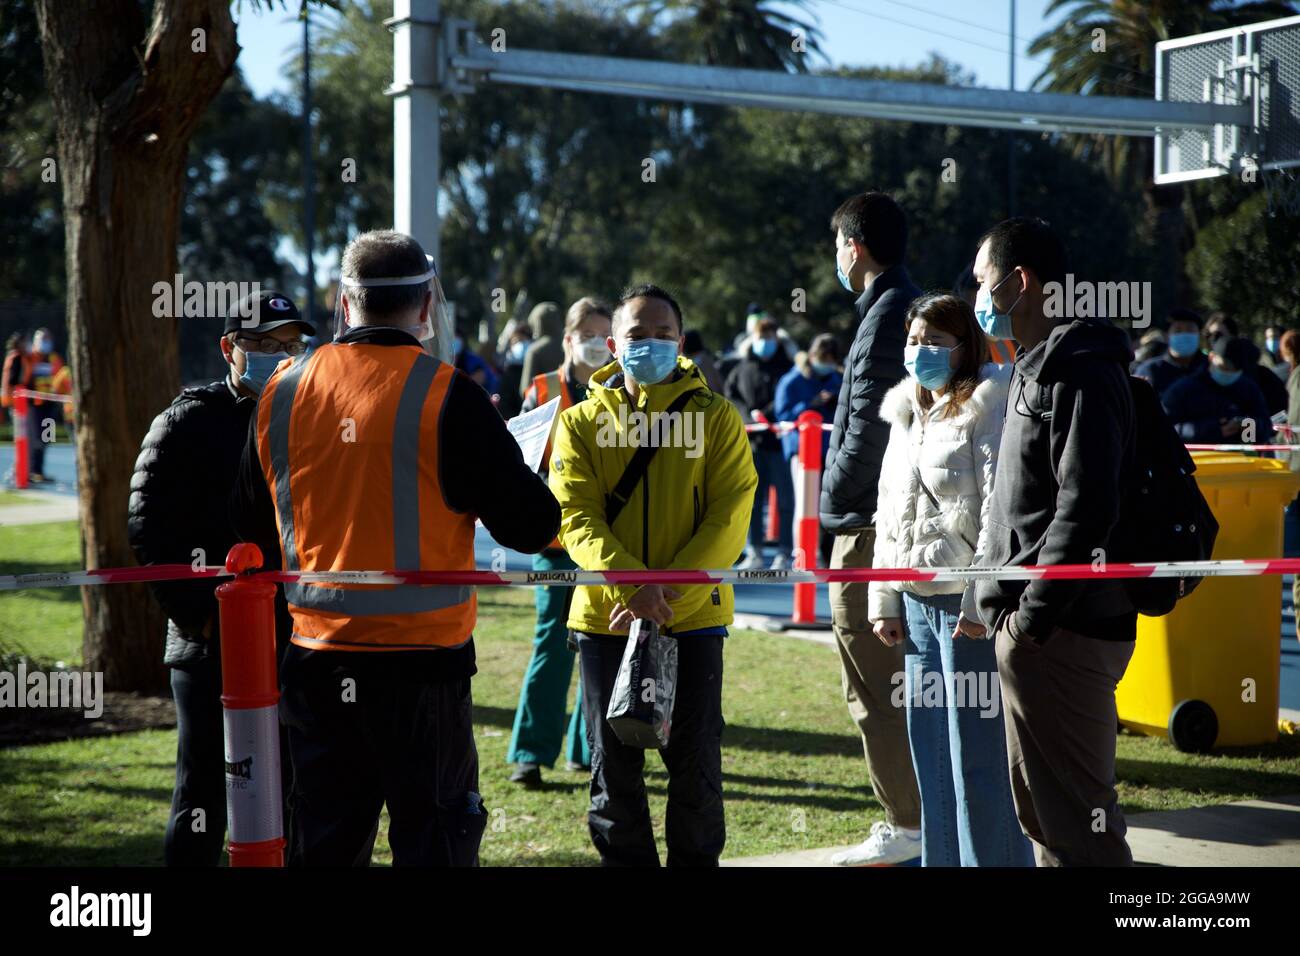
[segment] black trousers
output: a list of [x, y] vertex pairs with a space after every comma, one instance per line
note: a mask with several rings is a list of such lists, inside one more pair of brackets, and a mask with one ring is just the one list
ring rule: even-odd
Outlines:
[[487, 817], [478, 794], [478, 761], [471, 720], [472, 703], [469, 678], [439, 682], [389, 666], [370, 653], [317, 652], [304, 656], [289, 653], [282, 664], [281, 719], [287, 728], [292, 765], [288, 866], [368, 866], [383, 805], [387, 804], [390, 817], [389, 840], [395, 865], [475, 865]]
[[[171, 667], [170, 680], [177, 716], [177, 743], [176, 776], [164, 844], [164, 858], [166, 866], [218, 866], [225, 844], [227, 816], [224, 764], [224, 731], [220, 656], [214, 655]], [[286, 802], [285, 825], [288, 830], [287, 801], [290, 781], [288, 746], [285, 731], [281, 724], [280, 745], [282, 795]]]
[[[721, 708], [723, 638], [719, 636], [687, 636], [678, 643], [679, 674], [668, 746], [660, 751], [669, 775], [667, 816], [665, 830], [668, 866], [716, 866], [725, 844], [725, 822], [722, 796], [721, 737], [724, 725]], [[588, 818], [590, 834], [605, 866], [659, 866], [643, 775], [645, 750], [621, 743], [605, 719], [627, 637], [575, 633], [580, 656], [584, 714], [590, 746], [592, 772]]]

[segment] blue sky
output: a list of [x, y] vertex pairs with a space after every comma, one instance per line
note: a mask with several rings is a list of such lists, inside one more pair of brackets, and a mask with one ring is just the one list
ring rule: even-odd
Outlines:
[[[1004, 88], [1008, 85], [1008, 61], [1010, 0], [813, 0], [809, 7], [823, 35], [823, 48], [835, 66], [915, 66], [934, 52], [974, 73], [977, 85]], [[293, 14], [281, 9], [257, 14], [245, 4], [239, 18], [238, 41], [243, 48], [238, 61], [256, 95], [262, 96], [271, 91], [288, 92], [281, 67], [301, 45], [301, 27]], [[1029, 41], [1043, 29], [1048, 0], [1017, 0], [1017, 37], [1016, 88], [1026, 89], [1041, 66], [1024, 53]], [[776, 8], [792, 11], [787, 4], [775, 3]], [[297, 0], [288, 0], [291, 10], [297, 10]]]

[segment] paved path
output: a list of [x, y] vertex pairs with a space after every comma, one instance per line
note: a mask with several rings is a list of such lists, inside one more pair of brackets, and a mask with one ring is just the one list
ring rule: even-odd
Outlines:
[[[1300, 795], [1173, 811], [1154, 812], [1128, 815], [1128, 839], [1137, 864], [1163, 866], [1300, 867]], [[831, 855], [845, 847], [828, 847], [761, 856], [724, 860], [722, 866], [753, 867], [807, 867], [830, 866]]]
[[0, 526], [19, 525], [58, 521], [77, 520], [79, 516], [77, 499], [71, 496], [32, 491], [21, 492], [26, 500], [19, 504], [0, 506]]

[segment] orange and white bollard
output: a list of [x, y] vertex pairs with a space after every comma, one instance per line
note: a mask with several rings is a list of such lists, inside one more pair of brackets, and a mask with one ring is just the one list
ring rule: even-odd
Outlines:
[[30, 452], [27, 416], [32, 413], [25, 390], [16, 388], [13, 397], [13, 416], [15, 461], [14, 468], [14, 483], [16, 489], [26, 489], [29, 485], [29, 460]]
[[215, 589], [219, 605], [225, 744], [225, 764], [230, 866], [235, 867], [282, 867], [284, 863], [284, 839], [278, 702], [279, 698], [275, 640], [275, 583], [247, 575], [263, 565], [261, 550], [249, 542], [234, 545], [226, 558], [226, 569], [238, 576]]
[[[823, 419], [820, 413], [810, 410], [800, 414], [796, 423], [799, 435], [798, 470], [800, 474], [796, 486], [796, 509], [795, 516], [797, 567], [808, 570], [817, 566], [820, 530], [819, 515], [820, 481], [822, 466]], [[813, 623], [816, 619], [816, 583], [795, 583], [792, 621], [796, 623]]]

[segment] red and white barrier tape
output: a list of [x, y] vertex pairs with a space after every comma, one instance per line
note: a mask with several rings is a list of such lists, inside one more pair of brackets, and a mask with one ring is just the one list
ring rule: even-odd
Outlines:
[[1300, 444], [1210, 444], [1188, 443], [1185, 447], [1190, 451], [1293, 451], [1300, 450]]
[[[1013, 580], [1055, 580], [1278, 575], [1300, 573], [1300, 558], [1278, 558], [1183, 562], [1083, 564], [1040, 566], [1007, 566], [983, 568], [875, 568], [759, 570], [529, 571], [404, 571], [256, 572], [256, 576], [279, 582], [390, 585], [532, 586], [549, 584], [596, 586], [612, 584], [773, 584], [892, 581], [925, 582], [951, 582], [982, 579]], [[0, 591], [40, 588], [231, 577], [230, 571], [211, 567], [196, 571], [191, 565], [177, 564], [129, 568], [0, 576]]]
[[17, 397], [21, 397], [66, 403], [71, 403], [73, 400], [71, 396], [63, 394], [29, 390], [24, 388], [15, 388], [13, 394]]
[[[1217, 444], [1197, 443], [1190, 443], [1185, 446], [1191, 451], [1300, 451], [1300, 444], [1266, 444], [1226, 443]], [[744, 425], [746, 432], [772, 431], [782, 434], [799, 429], [795, 422], [782, 421], [775, 423], [749, 423]], [[825, 430], [833, 430], [833, 425], [825, 422], [821, 427]]]

